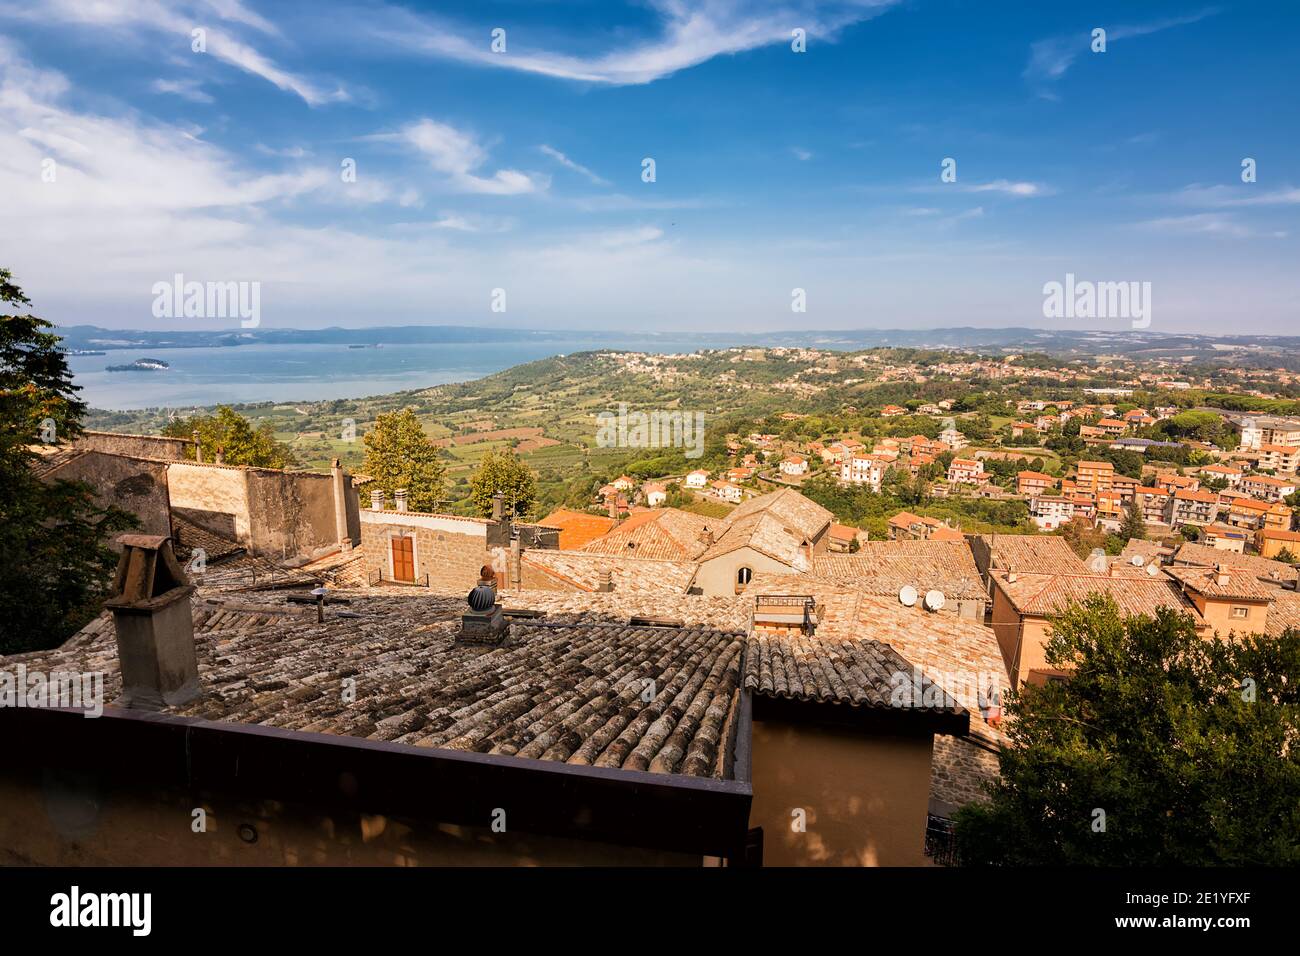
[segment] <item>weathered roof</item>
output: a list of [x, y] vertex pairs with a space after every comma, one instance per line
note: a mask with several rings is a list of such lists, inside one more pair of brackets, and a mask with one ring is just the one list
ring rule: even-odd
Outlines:
[[928, 540], [864, 541], [856, 554], [815, 555], [811, 575], [821, 581], [852, 586], [866, 594], [894, 597], [904, 585], [912, 585], [923, 593], [936, 588], [952, 599], [986, 600], [987, 596], [970, 549], [964, 540], [950, 541]]
[[[278, 613], [275, 604], [256, 613], [195, 606], [196, 648], [204, 695], [185, 705], [165, 710], [172, 715], [358, 737], [412, 745], [607, 767], [720, 778], [729, 774], [725, 756], [726, 729], [736, 707], [744, 635], [711, 628], [635, 626], [590, 612], [568, 621], [513, 622], [506, 646], [487, 648], [455, 644], [464, 601], [445, 597], [372, 597], [352, 593], [351, 618], [328, 616], [322, 625], [310, 614]], [[104, 617], [59, 649], [21, 656], [49, 671], [63, 668], [103, 672], [110, 701], [121, 691], [112, 624]], [[344, 680], [355, 680], [355, 701], [344, 702]]]
[[589, 553], [613, 556], [629, 556], [673, 560], [692, 560], [705, 548], [700, 535], [708, 527], [720, 524], [717, 520], [677, 509], [663, 508], [634, 514], [606, 534], [583, 545], [581, 550]]
[[1255, 555], [1239, 554], [1189, 542], [1180, 546], [1174, 555], [1174, 564], [1180, 565], [1211, 567], [1222, 564], [1230, 568], [1238, 568], [1251, 571], [1259, 578], [1285, 583], [1294, 583], [1300, 574], [1294, 566]]
[[832, 513], [793, 489], [787, 488], [753, 498], [738, 507], [724, 519], [730, 524], [735, 524], [754, 514], [766, 512], [804, 539], [813, 539], [834, 520]]
[[559, 548], [571, 550], [580, 548], [589, 542], [607, 533], [617, 524], [616, 520], [610, 517], [565, 509], [557, 509], [541, 520], [539, 525], [559, 529]]
[[1192, 614], [1199, 624], [1205, 623], [1174, 579], [1164, 575], [1139, 577], [1133, 576], [1112, 577], [1104, 574], [1090, 574], [1015, 573], [1016, 581], [1008, 581], [1009, 571], [993, 571], [991, 580], [1005, 595], [1018, 613], [1045, 618], [1060, 612], [1071, 602], [1081, 602], [1093, 594], [1109, 595], [1123, 613], [1130, 616], [1151, 615], [1157, 607], [1166, 607]]
[[991, 557], [991, 568], [1000, 569], [1014, 568], [1018, 571], [1084, 573], [1087, 568], [1063, 538], [1053, 535], [1022, 535], [990, 534], [979, 537], [988, 546]]
[[520, 560], [581, 591], [596, 591], [601, 586], [603, 575], [608, 570], [616, 592], [656, 593], [664, 595], [685, 593], [694, 578], [696, 567], [693, 562], [642, 558], [623, 555], [614, 556], [577, 551], [530, 549], [523, 552]]
[[1259, 583], [1250, 570], [1225, 568], [1222, 575], [1227, 581], [1220, 582], [1220, 572], [1214, 568], [1189, 566], [1173, 566], [1165, 569], [1166, 573], [1186, 587], [1212, 599], [1264, 602], [1273, 601], [1275, 589]]
[[768, 511], [761, 511], [725, 525], [722, 536], [697, 557], [700, 562], [708, 561], [743, 548], [747, 547], [789, 566], [806, 570], [809, 564], [803, 545], [804, 540], [798, 532], [784, 524], [778, 516]]

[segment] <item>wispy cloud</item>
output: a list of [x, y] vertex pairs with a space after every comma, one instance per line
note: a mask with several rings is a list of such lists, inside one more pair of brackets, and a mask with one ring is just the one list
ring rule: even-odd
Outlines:
[[1004, 179], [999, 179], [990, 182], [970, 184], [956, 184], [965, 191], [977, 193], [992, 192], [1021, 198], [1038, 197], [1052, 194], [1054, 190], [1043, 184], [1025, 181], [1011, 181]]
[[214, 98], [202, 89], [201, 85], [197, 80], [189, 79], [170, 80], [158, 79], [151, 84], [152, 91], [160, 93], [175, 95], [192, 102], [203, 103], [214, 103]]
[[476, 171], [487, 163], [488, 154], [473, 135], [429, 118], [425, 118], [404, 126], [398, 134], [380, 134], [379, 139], [395, 139], [418, 152], [432, 168], [446, 176], [449, 183], [458, 191], [489, 195], [513, 195], [543, 192], [549, 187], [549, 177], [508, 169], [500, 169], [490, 175], [483, 175]]
[[1286, 238], [1287, 232], [1279, 230], [1258, 230], [1225, 213], [1198, 213], [1189, 215], [1157, 218], [1134, 224], [1140, 229], [1167, 234], [1194, 235], [1239, 239], [1257, 237]]
[[350, 95], [340, 86], [331, 89], [294, 72], [283, 68], [236, 34], [237, 29], [248, 28], [268, 36], [279, 37], [279, 31], [274, 25], [236, 0], [56, 0], [50, 0], [38, 6], [24, 0], [0, 0], [0, 18], [18, 19], [40, 24], [53, 24], [99, 30], [110, 29], [137, 37], [144, 32], [169, 34], [179, 49], [191, 54], [192, 30], [203, 29], [206, 51], [192, 56], [207, 55], [267, 81], [284, 91], [293, 93], [312, 106], [347, 100]]
[[792, 147], [791, 150], [792, 155], [797, 159], [801, 161], [808, 161], [812, 159], [814, 154], [810, 151], [801, 147]]
[[1217, 208], [1300, 205], [1300, 189], [1289, 185], [1274, 189], [1261, 189], [1252, 183], [1232, 186], [1222, 185], [1209, 186], [1191, 185], [1174, 194], [1172, 198], [1179, 203]]
[[548, 145], [538, 147], [542, 153], [552, 158], [562, 166], [583, 176], [596, 185], [609, 185], [608, 181], [602, 178], [589, 168], [574, 161], [561, 151]]
[[[1023, 72], [1026, 81], [1039, 88], [1043, 95], [1053, 97], [1045, 88], [1068, 72], [1078, 56], [1089, 51], [1092, 43], [1091, 27], [1076, 34], [1050, 37], [1031, 43], [1029, 60]], [[1094, 25], [1105, 29], [1107, 46], [1116, 41], [1126, 40], [1197, 22], [1219, 12], [1218, 8], [1208, 7], [1194, 13], [1145, 23], [1110, 27], [1100, 23]]]
[[660, 35], [601, 53], [581, 55], [529, 48], [508, 34], [507, 52], [494, 54], [483, 37], [468, 38], [469, 30], [447, 21], [435, 20], [391, 7], [376, 19], [375, 33], [386, 42], [424, 54], [484, 66], [490, 66], [591, 83], [622, 85], [649, 83], [723, 55], [735, 54], [771, 45], [791, 42], [793, 28], [805, 29], [809, 43], [832, 42], [844, 28], [878, 15], [902, 0], [706, 0], [689, 3], [679, 0], [646, 0], [660, 17]]

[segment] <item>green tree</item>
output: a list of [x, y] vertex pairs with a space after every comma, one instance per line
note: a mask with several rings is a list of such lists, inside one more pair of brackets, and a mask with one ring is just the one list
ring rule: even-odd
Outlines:
[[1154, 616], [1124, 617], [1109, 597], [1097, 595], [1067, 609], [1056, 621], [1045, 653], [1050, 666], [1071, 671], [1069, 679], [1026, 688], [1008, 699], [1010, 745], [1000, 752], [1001, 780], [991, 788], [991, 802], [971, 804], [957, 812], [957, 841], [963, 862], [970, 865], [1045, 865], [1184, 866], [1300, 863], [1300, 697], [1300, 634], [1201, 637], [1191, 617], [1161, 607]]
[[[98, 612], [109, 591], [118, 556], [107, 545], [113, 536], [138, 524], [132, 515], [113, 507], [99, 507], [90, 486], [66, 481], [41, 482], [31, 469], [38, 443], [61, 444], [77, 436], [85, 404], [79, 400], [56, 335], [46, 331], [53, 325], [32, 315], [0, 314], [0, 655], [57, 646]], [[6, 270], [0, 270], [0, 303], [7, 309], [31, 304]]]
[[298, 463], [288, 446], [275, 439], [272, 428], [267, 423], [255, 428], [247, 418], [225, 405], [218, 407], [213, 415], [197, 415], [170, 421], [162, 430], [164, 435], [181, 438], [197, 438], [208, 461], [212, 461], [219, 451], [225, 464], [272, 468], [290, 468]]
[[414, 410], [408, 407], [398, 411], [378, 415], [373, 429], [365, 434], [363, 439], [366, 449], [363, 471], [374, 479], [376, 487], [390, 496], [398, 489], [406, 489], [409, 509], [417, 511], [435, 511], [443, 498], [446, 470], [438, 455], [438, 449], [427, 436]]
[[1275, 556], [1275, 560], [1290, 564], [1297, 564], [1300, 560], [1289, 548], [1285, 547]]
[[491, 517], [494, 497], [498, 492], [503, 495], [506, 513], [519, 517], [531, 516], [537, 497], [536, 480], [531, 470], [513, 452], [501, 450], [485, 454], [470, 480], [470, 497], [480, 516]]
[[1128, 504], [1119, 533], [1120, 538], [1126, 540], [1132, 539], [1145, 540], [1147, 536], [1146, 524], [1136, 494]]

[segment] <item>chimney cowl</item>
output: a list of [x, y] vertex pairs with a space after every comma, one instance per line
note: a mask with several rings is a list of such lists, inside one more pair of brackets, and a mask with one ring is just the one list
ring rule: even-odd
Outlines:
[[407, 489], [403, 488], [399, 488], [394, 491], [394, 503], [396, 511], [407, 511]]
[[383, 490], [372, 490], [370, 494], [371, 498], [371, 509], [375, 511], [384, 511], [385, 497]]
[[169, 536], [123, 535], [116, 540], [123, 547], [111, 598], [104, 603], [113, 616], [122, 687], [118, 703], [123, 707], [156, 710], [185, 703], [200, 695], [190, 596], [194, 590], [174, 554]]

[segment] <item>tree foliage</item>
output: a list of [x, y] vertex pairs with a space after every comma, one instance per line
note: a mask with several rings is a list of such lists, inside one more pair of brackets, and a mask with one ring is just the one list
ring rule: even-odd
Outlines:
[[409, 509], [416, 511], [437, 511], [444, 494], [446, 469], [439, 457], [438, 449], [427, 436], [414, 410], [408, 407], [398, 411], [378, 415], [373, 429], [365, 434], [363, 439], [366, 450], [363, 471], [376, 482], [373, 486], [390, 496], [398, 489], [406, 489]]
[[289, 447], [275, 439], [271, 426], [265, 424], [256, 427], [246, 418], [223, 404], [212, 415], [199, 415], [172, 420], [163, 429], [163, 435], [180, 438], [198, 438], [206, 460], [212, 461], [219, 452], [225, 464], [272, 468], [290, 468], [298, 463]]
[[1300, 639], [1294, 630], [1280, 637], [1201, 637], [1190, 617], [1162, 608], [1152, 617], [1124, 618], [1109, 596], [1095, 596], [1066, 610], [1055, 622], [1046, 652], [1050, 666], [1072, 671], [1070, 679], [1027, 688], [1008, 699], [1010, 745], [1000, 753], [1001, 781], [992, 788], [991, 803], [968, 805], [957, 814], [957, 839], [963, 863], [978, 865], [1279, 865], [1300, 863]]
[[[54, 647], [94, 616], [108, 593], [118, 556], [106, 545], [113, 536], [136, 525], [135, 517], [112, 506], [100, 507], [88, 485], [68, 481], [41, 482], [31, 469], [37, 443], [60, 444], [77, 436], [85, 406], [78, 398], [57, 336], [47, 331], [51, 324], [33, 315], [0, 315], [0, 654]], [[0, 270], [0, 303], [9, 308], [30, 305], [8, 270]]]
[[501, 450], [485, 454], [470, 480], [470, 495], [476, 509], [482, 517], [491, 517], [494, 497], [498, 492], [503, 495], [506, 513], [519, 517], [531, 516], [537, 500], [536, 480], [531, 470], [511, 451]]

